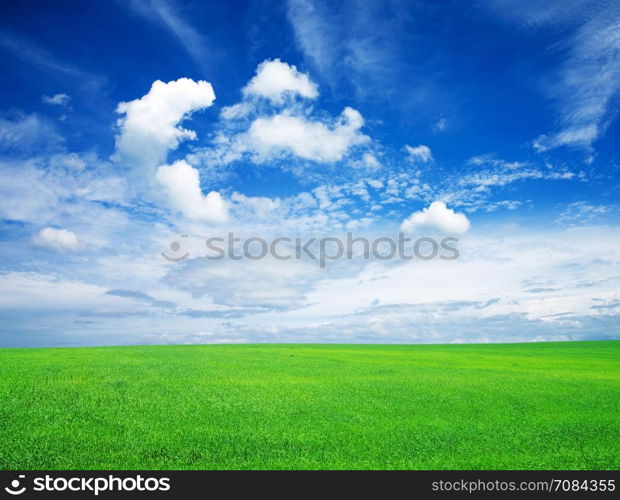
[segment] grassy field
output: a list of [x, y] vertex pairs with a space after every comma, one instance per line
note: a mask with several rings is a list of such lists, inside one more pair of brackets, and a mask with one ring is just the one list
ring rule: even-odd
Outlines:
[[216, 469], [402, 469], [619, 469], [620, 461], [620, 341], [498, 345], [246, 345], [38, 349], [0, 349], [0, 469], [179, 469], [183, 468]]

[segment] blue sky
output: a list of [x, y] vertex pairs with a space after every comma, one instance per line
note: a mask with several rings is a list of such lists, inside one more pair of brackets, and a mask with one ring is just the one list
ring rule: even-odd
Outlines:
[[[0, 247], [0, 346], [41, 346], [216, 342], [495, 342], [619, 338], [619, 197], [620, 5], [606, 1], [383, 1], [181, 2], [177, 0], [125, 1], [12, 2], [3, 4], [0, 19]], [[458, 261], [340, 260], [323, 269], [309, 260], [205, 260], [205, 239], [231, 231], [242, 237], [341, 237], [348, 231], [370, 238], [405, 232], [413, 237], [459, 237]], [[190, 257], [176, 264], [161, 257], [173, 241], [180, 241]]]

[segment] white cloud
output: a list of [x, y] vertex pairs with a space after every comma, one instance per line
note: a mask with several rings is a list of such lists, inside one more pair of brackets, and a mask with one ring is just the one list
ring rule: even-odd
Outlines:
[[42, 101], [47, 104], [64, 106], [68, 104], [70, 100], [70, 96], [64, 93], [60, 93], [53, 96], [49, 96], [43, 95], [42, 97]]
[[440, 118], [433, 126], [433, 130], [437, 132], [443, 132], [446, 130], [447, 126], [447, 122], [445, 118]]
[[31, 241], [33, 245], [50, 250], [61, 252], [65, 251], [74, 252], [81, 250], [83, 248], [83, 244], [78, 238], [76, 234], [66, 229], [57, 229], [50, 227], [46, 227], [33, 236]]
[[375, 169], [380, 167], [381, 165], [379, 161], [377, 160], [376, 156], [371, 153], [365, 153], [362, 158], [363, 165], [369, 168]]
[[556, 220], [560, 224], [570, 227], [577, 226], [584, 226], [604, 223], [605, 218], [609, 213], [618, 208], [614, 206], [599, 205], [583, 201], [579, 201], [567, 204]]
[[582, 182], [588, 179], [583, 171], [573, 171], [562, 165], [554, 165], [548, 162], [540, 166], [533, 166], [529, 162], [509, 161], [487, 154], [470, 157], [463, 165], [458, 176], [449, 176], [445, 178], [442, 186], [432, 190], [431, 199], [441, 199], [455, 207], [466, 207], [468, 212], [474, 212], [480, 210], [493, 211], [499, 208], [516, 209], [523, 203], [530, 203], [526, 200], [497, 200], [496, 195], [504, 187], [514, 183], [524, 183], [535, 180], [544, 180]]
[[7, 152], [31, 152], [35, 151], [39, 153], [43, 150], [55, 148], [62, 143], [63, 139], [57, 132], [52, 123], [34, 113], [27, 115], [20, 114], [8, 118], [0, 117], [0, 151]]
[[109, 306], [122, 304], [120, 298], [105, 295], [106, 288], [98, 285], [93, 285], [81, 282], [62, 279], [50, 275], [22, 272], [9, 272], [0, 275], [0, 307], [30, 310], [65, 310], [71, 308], [86, 310], [103, 304]]
[[121, 102], [117, 108], [117, 112], [126, 115], [117, 121], [122, 132], [116, 137], [116, 148], [115, 159], [136, 168], [148, 171], [165, 162], [168, 151], [177, 147], [180, 142], [186, 139], [196, 139], [196, 132], [178, 126], [191, 112], [211, 106], [216, 97], [211, 84], [205, 81], [196, 81], [186, 78], [182, 78], [166, 83], [158, 80], [153, 83], [148, 93], [141, 98], [128, 102]]
[[253, 107], [251, 103], [247, 102], [241, 102], [230, 106], [226, 106], [222, 108], [220, 113], [220, 117], [225, 120], [231, 120], [240, 119], [245, 117], [252, 111]]
[[[109, 163], [100, 161], [95, 154], [55, 154], [26, 159], [0, 160], [0, 218], [17, 221], [28, 222], [38, 225], [62, 226], [67, 225], [68, 216], [72, 214], [83, 220], [100, 218], [102, 213], [118, 213], [116, 209], [106, 208], [97, 202], [109, 202], [123, 205], [127, 188], [125, 180], [112, 171]], [[83, 227], [71, 220], [71, 227], [78, 228], [83, 233]]]
[[405, 149], [406, 151], [414, 161], [425, 163], [433, 160], [431, 149], [425, 145], [420, 145], [413, 147], [405, 144]]
[[[326, 280], [308, 294], [307, 301], [311, 305], [304, 310], [305, 332], [300, 328], [296, 333], [299, 338], [312, 335], [310, 325], [317, 324], [317, 333], [324, 338], [331, 332], [340, 331], [342, 338], [359, 334], [363, 340], [379, 342], [400, 337], [401, 342], [452, 342], [465, 338], [471, 341], [501, 341], [533, 340], [541, 335], [552, 337], [566, 335], [566, 339], [618, 337], [617, 318], [620, 305], [617, 298], [618, 265], [605, 254], [619, 238], [607, 230], [551, 231], [546, 237], [535, 233], [500, 233], [481, 238], [473, 236], [459, 243], [462, 259], [451, 262], [436, 260], [424, 262], [401, 263], [391, 266], [386, 263], [369, 264], [357, 275], [336, 280]], [[569, 322], [586, 321], [585, 325], [570, 326]], [[605, 331], [595, 326], [599, 321], [605, 324]], [[458, 324], [458, 336], [452, 329]], [[415, 332], [411, 330], [410, 324], [416, 324]]]
[[567, 2], [564, 0], [546, 0], [544, 3], [537, 0], [522, 0], [516, 3], [511, 0], [487, 0], [483, 3], [497, 14], [512, 22], [516, 20], [520, 24], [527, 28], [543, 26], [549, 24], [571, 24], [571, 22], [576, 16], [589, 17], [588, 12], [598, 0], [581, 0], [577, 2]]
[[251, 149], [257, 154], [261, 161], [283, 153], [292, 153], [301, 158], [315, 161], [332, 162], [341, 160], [351, 147], [365, 142], [370, 139], [359, 131], [364, 124], [364, 120], [359, 112], [347, 106], [343, 112], [339, 120], [331, 126], [319, 121], [310, 121], [302, 117], [280, 114], [267, 118], [258, 118], [252, 124], [247, 134], [246, 140]]
[[228, 213], [225, 201], [217, 191], [211, 191], [205, 196], [201, 192], [199, 172], [185, 161], [181, 160], [171, 165], [160, 166], [157, 171], [156, 177], [159, 183], [166, 189], [170, 205], [190, 219], [195, 220], [202, 220], [217, 223], [228, 221]]
[[543, 134], [533, 141], [532, 145], [536, 151], [543, 152], [561, 146], [579, 146], [587, 148], [599, 137], [599, 128], [596, 124], [582, 125], [573, 126], [550, 135]]
[[[340, 116], [331, 118], [324, 112], [315, 117], [314, 108], [308, 100], [318, 96], [317, 88], [307, 75], [298, 71], [296, 67], [277, 60], [265, 61], [257, 67], [256, 74], [243, 89], [243, 98], [240, 102], [222, 108], [219, 122], [210, 147], [197, 150], [186, 158], [193, 164], [200, 162], [202, 168], [226, 165], [242, 159], [258, 163], [295, 157], [316, 162], [332, 163], [344, 159], [353, 147], [367, 142], [371, 139], [360, 131], [364, 124], [362, 114], [350, 107], [345, 107]], [[377, 169], [380, 165], [373, 153], [366, 149], [360, 152], [360, 157], [351, 160], [350, 165]], [[300, 95], [304, 100], [292, 100], [286, 96]], [[266, 99], [256, 99], [257, 95]]]
[[264, 97], [276, 102], [281, 102], [284, 95], [299, 95], [304, 98], [315, 99], [318, 95], [317, 86], [311, 81], [307, 74], [299, 72], [295, 65], [290, 65], [278, 59], [264, 61], [257, 67], [256, 74], [244, 88], [243, 93], [246, 97], [252, 95]]
[[464, 176], [460, 180], [460, 184], [464, 186], [482, 186], [486, 187], [495, 186], [503, 186], [517, 181], [531, 179], [568, 180], [575, 178], [575, 173], [568, 171], [552, 171], [533, 168], [531, 169], [523, 169], [506, 172], [501, 172], [489, 170], [483, 170], [479, 172]]
[[253, 214], [255, 216], [261, 219], [265, 218], [275, 213], [280, 208], [282, 203], [280, 199], [278, 198], [273, 199], [268, 197], [249, 197], [240, 193], [234, 192], [231, 197], [231, 200], [250, 210]]
[[[299, 260], [278, 260], [268, 256], [260, 260], [243, 259], [238, 260], [224, 259], [215, 265], [203, 258], [189, 260], [184, 266], [170, 267], [170, 273], [165, 281], [198, 297], [212, 297], [214, 303], [235, 307], [265, 307], [286, 309], [302, 306], [305, 302], [305, 296], [316, 281], [322, 277], [320, 268], [313, 263]], [[257, 253], [261, 250], [252, 248], [248, 251]]]
[[[183, 264], [163, 267], [169, 274], [161, 281], [150, 273], [149, 283], [136, 282], [135, 268], [153, 267], [152, 259], [144, 259], [144, 248], [133, 259], [123, 254], [98, 260], [96, 271], [105, 277], [93, 284], [63, 266], [62, 277], [24, 273], [0, 274], [0, 302], [8, 319], [11, 313], [21, 314], [11, 330], [21, 345], [32, 343], [51, 345], [64, 341], [57, 333], [63, 324], [64, 339], [76, 343], [150, 343], [164, 340], [172, 343], [205, 341], [191, 336], [195, 332], [209, 331], [212, 341], [241, 337], [249, 342], [317, 341], [364, 342], [401, 342], [526, 341], [567, 337], [563, 339], [618, 338], [620, 304], [617, 297], [619, 263], [608, 258], [619, 245], [620, 231], [605, 227], [541, 233], [493, 232], [464, 239], [458, 245], [462, 258], [458, 260], [367, 262], [344, 269], [335, 266], [322, 271], [314, 263], [303, 261], [221, 261], [216, 266], [202, 258], [190, 259]], [[169, 301], [182, 306], [173, 311], [155, 311], [146, 302], [142, 308], [130, 294], [110, 294], [110, 288], [119, 289], [116, 279], [135, 281], [120, 288], [137, 291], [147, 301], [146, 294], [158, 301]], [[124, 325], [134, 332], [149, 331], [149, 336], [138, 333], [113, 337]], [[194, 318], [180, 314], [183, 308], [196, 309]], [[88, 320], [90, 337], [83, 337], [84, 320]], [[228, 316], [208, 317], [213, 309]], [[9, 338], [0, 336], [0, 343], [11, 345]], [[203, 243], [192, 256], [203, 254]], [[93, 269], [86, 272], [91, 281]], [[45, 333], [46, 338], [31, 335]]]
[[455, 212], [447, 207], [445, 203], [441, 201], [434, 201], [428, 208], [415, 212], [408, 218], [404, 220], [400, 227], [402, 231], [409, 232], [413, 232], [419, 228], [424, 228], [435, 229], [443, 233], [459, 235], [465, 234], [470, 229], [470, 222], [464, 214]]
[[503, 170], [512, 170], [527, 166], [527, 162], [513, 161], [508, 161], [498, 158], [491, 154], [485, 154], [481, 155], [477, 155], [469, 158], [466, 163], [468, 165], [472, 165], [478, 167], [488, 166]]

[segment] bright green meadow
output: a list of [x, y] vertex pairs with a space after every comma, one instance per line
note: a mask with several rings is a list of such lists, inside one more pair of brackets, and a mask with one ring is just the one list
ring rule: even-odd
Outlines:
[[620, 469], [620, 341], [487, 345], [206, 345], [25, 349], [0, 349], [0, 469], [499, 469]]

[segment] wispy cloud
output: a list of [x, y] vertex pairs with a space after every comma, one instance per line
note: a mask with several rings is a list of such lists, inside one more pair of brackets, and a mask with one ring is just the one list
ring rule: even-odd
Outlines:
[[320, 73], [329, 80], [328, 76], [338, 58], [339, 44], [336, 38], [336, 29], [331, 23], [320, 2], [313, 2], [309, 0], [289, 0], [287, 4], [287, 14], [295, 33], [297, 43], [305, 55]]
[[488, 154], [471, 157], [463, 165], [458, 176], [451, 176], [445, 179], [441, 186], [437, 188], [438, 198], [450, 203], [455, 206], [465, 208], [469, 213], [481, 210], [489, 212], [501, 208], [512, 210], [519, 208], [523, 202], [519, 200], [499, 200], [495, 198], [509, 185], [531, 181], [588, 181], [587, 175], [582, 171], [574, 171], [562, 166], [555, 166], [548, 163], [537, 165], [528, 162], [514, 161], [508, 161]]
[[567, 204], [560, 213], [556, 221], [560, 224], [569, 227], [592, 225], [604, 223], [610, 212], [617, 210], [617, 206], [610, 206], [592, 203], [585, 201], [579, 201]]
[[579, 28], [570, 43], [569, 55], [560, 72], [559, 82], [551, 87], [557, 96], [559, 116], [558, 130], [551, 134], [539, 137], [534, 144], [537, 149], [544, 150], [565, 145], [579, 146], [588, 148], [603, 135], [616, 113], [611, 103], [620, 89], [620, 6], [616, 6], [600, 14]]
[[293, 28], [297, 44], [306, 58], [320, 74], [323, 80], [333, 85], [343, 79], [353, 86], [359, 98], [368, 98], [376, 95], [379, 88], [383, 93], [395, 91], [393, 83], [406, 60], [399, 55], [399, 43], [393, 36], [400, 19], [398, 3], [350, 0], [339, 4], [335, 3], [306, 0], [288, 0], [287, 16]]
[[502, 15], [512, 20], [516, 19], [526, 29], [549, 28], [558, 30], [562, 37], [556, 47], [565, 58], [553, 75], [549, 75], [549, 81], [546, 90], [556, 105], [557, 118], [554, 129], [538, 137], [532, 144], [538, 152], [564, 146], [580, 147], [590, 151], [594, 142], [604, 135], [615, 114], [613, 102], [620, 89], [620, 3], [607, 1], [599, 2], [588, 1], [576, 2], [550, 1], [544, 3], [528, 1], [518, 2], [508, 2], [504, 0], [490, 0], [486, 3]]
[[47, 50], [42, 48], [33, 42], [13, 35], [6, 32], [0, 32], [0, 48], [10, 53], [14, 56], [44, 72], [52, 74], [60, 78], [69, 78], [83, 88], [95, 91], [100, 89], [105, 83], [105, 79], [97, 75], [87, 72], [76, 66], [59, 59]]
[[59, 106], [67, 106], [70, 100], [70, 96], [64, 93], [60, 93], [52, 96], [48, 96], [44, 95], [42, 97], [42, 101], [47, 104]]
[[180, 12], [179, 6], [172, 1], [168, 0], [130, 0], [127, 4], [134, 12], [149, 20], [157, 22], [164, 26], [181, 44], [197, 65], [204, 70], [207, 66], [208, 61], [212, 56], [212, 49], [207, 42], [206, 38], [187, 21]]

